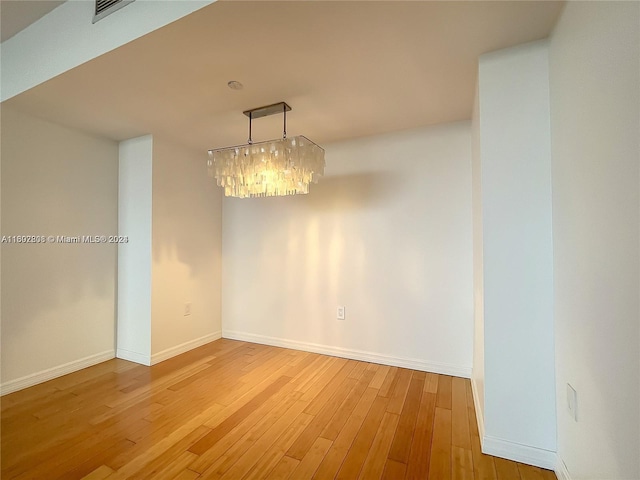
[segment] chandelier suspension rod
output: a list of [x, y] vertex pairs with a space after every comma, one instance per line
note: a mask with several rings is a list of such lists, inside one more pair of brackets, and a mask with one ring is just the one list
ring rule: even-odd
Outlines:
[[287, 112], [286, 105], [287, 107], [286, 103], [283, 102], [283, 118], [284, 116], [283, 125], [283, 139], [286, 139], [286, 114]]
[[274, 104], [269, 105], [249, 110], [243, 112], [249, 119], [249, 133], [248, 144], [252, 144], [252, 120], [266, 116], [282, 113], [284, 114], [283, 125], [283, 139], [286, 139], [286, 113], [292, 109], [286, 102], [279, 102]]

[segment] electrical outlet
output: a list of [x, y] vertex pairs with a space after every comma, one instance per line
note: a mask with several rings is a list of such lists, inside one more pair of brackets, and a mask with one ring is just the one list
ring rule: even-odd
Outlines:
[[190, 302], [186, 302], [184, 308], [184, 316], [190, 316], [191, 314], [191, 306], [192, 306]]
[[567, 406], [570, 413], [574, 421], [578, 422], [577, 415], [577, 393], [575, 389], [571, 385], [567, 383]]
[[340, 320], [344, 320], [345, 318], [345, 307], [343, 306], [338, 306], [337, 309], [336, 317]]

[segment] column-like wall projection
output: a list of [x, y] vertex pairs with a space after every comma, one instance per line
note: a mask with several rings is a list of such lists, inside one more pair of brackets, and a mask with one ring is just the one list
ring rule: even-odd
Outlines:
[[483, 318], [484, 409], [478, 417], [484, 419], [483, 452], [549, 468], [554, 468], [556, 443], [553, 316], [553, 275], [550, 158], [548, 47], [546, 42], [537, 42], [481, 56], [479, 66], [479, 170], [473, 173], [480, 176], [480, 208], [482, 247], [482, 302], [476, 302], [484, 310], [475, 319]]
[[119, 235], [128, 237], [128, 242], [118, 245], [118, 300], [117, 357], [147, 365], [152, 365], [221, 337], [221, 191], [206, 173], [206, 152], [193, 151], [154, 136], [149, 135], [120, 142], [119, 189]]
[[148, 135], [127, 140], [120, 143], [119, 150], [119, 168], [118, 223], [119, 235], [128, 237], [128, 242], [119, 244], [118, 249], [118, 288], [117, 357], [147, 365], [151, 365], [151, 305], [152, 191], [153, 137]]

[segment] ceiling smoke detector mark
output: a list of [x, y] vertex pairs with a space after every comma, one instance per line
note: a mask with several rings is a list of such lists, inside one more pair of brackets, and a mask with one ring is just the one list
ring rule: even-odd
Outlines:
[[227, 83], [227, 84], [230, 89], [235, 90], [242, 90], [244, 87], [242, 83], [238, 81], [232, 80]]
[[92, 23], [96, 23], [98, 21], [123, 7], [131, 3], [136, 0], [95, 0], [95, 12]]

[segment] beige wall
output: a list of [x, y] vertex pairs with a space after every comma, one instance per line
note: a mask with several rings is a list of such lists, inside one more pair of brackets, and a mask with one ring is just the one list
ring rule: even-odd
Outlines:
[[[152, 294], [152, 320], [151, 351], [153, 363], [162, 359], [219, 337], [221, 333], [221, 263], [222, 227], [222, 192], [213, 179], [208, 177], [206, 167], [206, 152], [191, 151], [155, 136], [153, 142]], [[186, 303], [191, 303], [191, 315], [184, 316]]]
[[[553, 218], [558, 434], [558, 454], [572, 479], [640, 479], [640, 315], [639, 300], [640, 278], [639, 220], [640, 44], [640, 2], [568, 2], [550, 41], [550, 67], [553, 195]], [[577, 422], [567, 410], [566, 391], [568, 382], [577, 392]]]
[[[473, 326], [472, 309], [471, 172], [470, 124], [464, 122], [345, 141], [326, 146], [327, 173], [307, 196], [248, 199], [225, 198], [223, 204], [223, 335], [434, 371], [469, 376], [471, 371]], [[336, 320], [336, 306], [346, 306], [346, 320]]]
[[[207, 174], [203, 155], [149, 136], [140, 140], [148, 143], [150, 168], [146, 168], [149, 203], [146, 220], [133, 219], [134, 226], [145, 225], [152, 229], [146, 239], [149, 260], [145, 269], [137, 279], [146, 279], [146, 297], [151, 309], [147, 318], [131, 314], [128, 325], [120, 324], [120, 332], [129, 331], [132, 344], [118, 346], [138, 354], [131, 360], [154, 363], [219, 337], [221, 329], [220, 297], [221, 255], [221, 193]], [[44, 244], [24, 245], [4, 243], [2, 247], [2, 301], [1, 306], [2, 392], [7, 393], [113, 357], [115, 353], [117, 252], [115, 244]], [[112, 235], [118, 233], [118, 144], [37, 119], [2, 107], [2, 235]], [[121, 219], [127, 218], [126, 206], [140, 203], [133, 196], [121, 201]], [[131, 230], [131, 243], [121, 245], [121, 250], [132, 247], [145, 231]], [[184, 305], [191, 302], [191, 315], [184, 317]], [[137, 192], [143, 184], [130, 185], [129, 191]], [[137, 284], [133, 295], [141, 293]], [[122, 143], [130, 146], [134, 140]]]
[[[6, 244], [2, 244], [2, 305], [1, 318], [2, 340], [1, 367], [3, 392], [62, 373], [71, 364], [85, 366], [114, 356], [116, 257], [116, 244]], [[117, 233], [118, 144], [69, 129], [19, 113], [2, 106], [1, 180], [2, 235], [108, 235]]]

